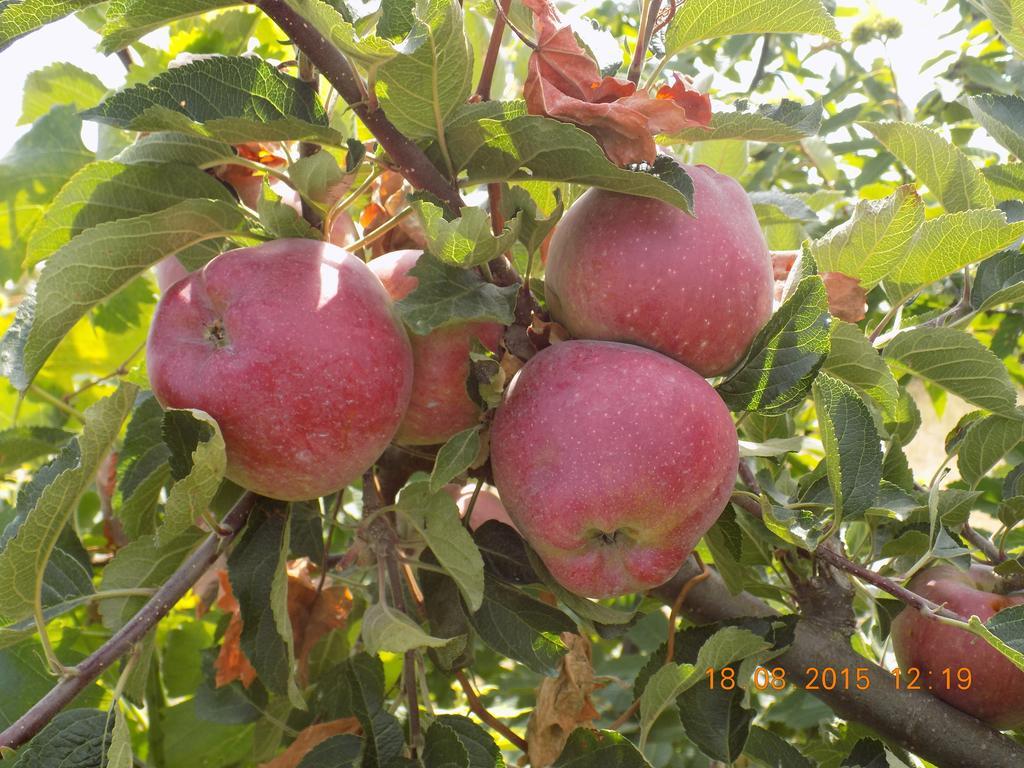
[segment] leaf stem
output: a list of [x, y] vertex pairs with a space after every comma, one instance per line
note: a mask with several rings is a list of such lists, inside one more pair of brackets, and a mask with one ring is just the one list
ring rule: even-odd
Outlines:
[[353, 252], [364, 248], [377, 240], [399, 224], [405, 218], [413, 212], [413, 208], [410, 206], [404, 209], [387, 220], [379, 227], [366, 234], [361, 238], [347, 246], [347, 250]]
[[51, 394], [34, 381], [29, 388], [29, 392], [60, 411], [84, 424], [85, 422], [84, 414], [70, 405], [62, 399], [58, 398]]

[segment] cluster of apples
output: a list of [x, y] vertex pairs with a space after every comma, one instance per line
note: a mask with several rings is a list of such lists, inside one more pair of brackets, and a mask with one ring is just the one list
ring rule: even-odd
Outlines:
[[[487, 487], [477, 496], [470, 525], [475, 528], [492, 519], [517, 527], [561, 584], [578, 594], [605, 598], [649, 589], [669, 579], [720, 514], [732, 490], [738, 457], [736, 430], [726, 407], [706, 379], [734, 369], [772, 311], [773, 267], [755, 213], [739, 183], [704, 166], [690, 166], [695, 202], [694, 217], [654, 200], [594, 189], [584, 194], [559, 222], [548, 251], [545, 286], [550, 314], [576, 338], [543, 349], [514, 377], [491, 428], [491, 462], [498, 493]], [[407, 445], [437, 445], [478, 422], [482, 413], [466, 392], [470, 347], [477, 341], [497, 352], [505, 329], [494, 322], [458, 322], [422, 336], [407, 333], [392, 305], [415, 289], [418, 280], [410, 273], [421, 251], [393, 251], [366, 263], [335, 244], [300, 239], [285, 239], [223, 253], [192, 275], [171, 259], [156, 271], [163, 292], [150, 331], [146, 359], [153, 390], [163, 406], [202, 409], [216, 418], [225, 438], [230, 479], [272, 499], [301, 500], [331, 494], [360, 477], [392, 441]], [[920, 687], [1000, 728], [1024, 726], [1024, 674], [979, 638], [908, 608], [893, 622], [892, 640], [901, 669], [920, 672]], [[1000, 594], [992, 568], [976, 565], [966, 574], [946, 564], [920, 573], [908, 587], [964, 616], [989, 618], [1004, 607], [1024, 603], [1024, 594]], [[465, 516], [474, 488], [446, 487]], [[960, 668], [972, 669], [972, 682], [949, 679]]]
[[[695, 217], [662, 202], [593, 189], [572, 206], [555, 232], [548, 255], [546, 290], [552, 315], [578, 338], [543, 349], [517, 374], [496, 414], [490, 436], [493, 476], [511, 519], [562, 585], [580, 594], [602, 598], [648, 589], [669, 579], [725, 507], [736, 474], [737, 438], [731, 415], [706, 379], [735, 367], [772, 310], [773, 275], [768, 250], [750, 202], [739, 183], [702, 165], [687, 168], [695, 187]], [[470, 347], [476, 340], [496, 352], [504, 329], [495, 323], [455, 323], [422, 336], [407, 333], [392, 306], [415, 288], [418, 251], [395, 251], [366, 263], [338, 246], [309, 240], [285, 239], [222, 253], [197, 272], [180, 276], [161, 297], [150, 330], [146, 359], [153, 391], [165, 407], [203, 409], [217, 420], [225, 438], [230, 479], [273, 499], [300, 500], [331, 494], [360, 477], [392, 441], [406, 445], [434, 445], [477, 423], [481, 414], [466, 392]]]

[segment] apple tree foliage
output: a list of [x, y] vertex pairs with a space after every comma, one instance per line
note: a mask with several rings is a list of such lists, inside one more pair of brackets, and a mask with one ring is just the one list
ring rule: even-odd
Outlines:
[[[953, 734], [911, 728], [918, 707], [939, 706], [926, 691], [896, 696], [889, 633], [902, 583], [931, 561], [989, 561], [1009, 581], [1024, 582], [1024, 416], [1017, 404], [1024, 379], [1024, 191], [1023, 6], [1006, 0], [952, 0], [970, 44], [940, 57], [942, 83], [915, 105], [905, 103], [884, 58], [865, 68], [852, 54], [860, 44], [913, 45], [913, 34], [878, 13], [862, 16], [844, 40], [833, 18], [861, 13], [840, 0], [713, 0], [559, 3], [583, 14], [576, 30], [604, 73], [625, 76], [641, 29], [653, 29], [642, 78], [716, 71], [712, 122], [656, 138], [663, 154], [653, 167], [615, 166], [588, 132], [524, 108], [533, 19], [521, 2], [509, 2], [499, 56], [487, 56], [499, 10], [484, 0], [273, 0], [247, 5], [221, 0], [0, 0], [0, 62], [17, 56], [32, 31], [73, 13], [128, 70], [120, 91], [59, 57], [27, 79], [19, 122], [32, 126], [0, 161], [0, 275], [3, 281], [0, 411], [0, 726], [13, 766], [484, 768], [516, 764], [526, 747], [535, 766], [795, 766], [962, 765], [945, 744], [957, 740], [984, 765], [1023, 765], [1018, 742], [947, 713]], [[323, 220], [350, 214], [367, 255], [390, 238], [419, 237], [431, 255], [400, 311], [411, 332], [424, 333], [454, 320], [492, 320], [509, 326], [502, 355], [473, 352], [473, 390], [492, 409], [520, 360], [562, 332], [544, 321], [543, 243], [565, 208], [590, 185], [655, 198], [688, 210], [693, 188], [676, 161], [709, 163], [746, 187], [778, 265], [778, 307], [737, 370], [713, 382], [736, 418], [742, 458], [734, 496], [677, 581], [649, 594], [596, 603], [563, 590], [509, 527], [464, 528], [442, 486], [488, 476], [486, 426], [458, 434], [444, 446], [380, 460], [386, 500], [357, 484], [334, 496], [279, 508], [260, 504], [229, 521], [242, 491], [224, 479], [224, 443], [216, 423], [200, 412], [163, 411], [147, 390], [143, 344], [157, 296], [149, 268], [171, 253], [195, 269], [224, 249], [282, 237], [321, 237]], [[905, 449], [954, 395], [970, 407], [924, 467], [909, 465]], [[1024, 666], [1024, 609], [1014, 608], [968, 630]], [[810, 685], [806, 647], [836, 650], [837, 684]], [[228, 185], [232, 171], [255, 180], [259, 194], [243, 207]], [[872, 707], [856, 707], [860, 668], [870, 671]], [[515, 276], [524, 276], [538, 305], [531, 315]], [[54, 686], [78, 686], [59, 706], [46, 696]], [[152, 596], [175, 585], [184, 597], [163, 605]], [[157, 627], [121, 641], [143, 616]], [[289, 188], [302, 196], [301, 213], [283, 200]], [[376, 537], [383, 518], [396, 537]]]

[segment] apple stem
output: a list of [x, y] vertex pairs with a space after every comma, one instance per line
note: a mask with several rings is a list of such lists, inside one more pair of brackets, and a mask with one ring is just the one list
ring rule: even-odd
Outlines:
[[15, 749], [30, 740], [82, 691], [120, 658], [129, 653], [179, 601], [217, 559], [231, 539], [241, 531], [255, 505], [262, 498], [247, 491], [221, 520], [221, 527], [233, 532], [228, 538], [212, 532], [203, 542], [132, 618], [99, 648], [79, 664], [69, 669], [70, 675], [65, 677], [23, 715], [0, 734], [0, 749]]

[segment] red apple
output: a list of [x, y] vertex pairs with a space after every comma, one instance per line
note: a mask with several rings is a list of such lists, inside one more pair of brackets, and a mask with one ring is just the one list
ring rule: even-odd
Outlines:
[[[982, 639], [964, 630], [943, 624], [908, 605], [893, 621], [891, 635], [896, 658], [903, 673], [914, 667], [920, 674], [919, 684], [947, 703], [1000, 729], [1024, 728], [1024, 672]], [[984, 622], [1004, 608], [1024, 603], [1024, 593], [999, 594], [1000, 580], [990, 566], [975, 564], [965, 573], [952, 565], [944, 564], [919, 572], [907, 585], [910, 590], [967, 619], [974, 614]], [[963, 691], [967, 673], [960, 673], [961, 668], [969, 670], [970, 683]]]
[[[481, 488], [474, 505], [469, 523], [471, 529], [475, 530], [487, 522], [493, 520], [514, 528], [515, 526], [494, 488], [485, 484]], [[456, 503], [461, 517], [465, 518], [477, 484], [472, 483], [462, 486], [451, 483], [444, 486], [444, 490], [451, 496]]]
[[[396, 438], [397, 442], [408, 445], [427, 445], [443, 443], [457, 433], [473, 426], [480, 419], [481, 411], [467, 393], [466, 381], [469, 374], [469, 352], [474, 338], [493, 351], [499, 348], [504, 329], [500, 324], [483, 322], [461, 322], [436, 329], [425, 335], [410, 334], [414, 359], [414, 383], [410, 404]], [[423, 251], [401, 250], [382, 255], [369, 263], [370, 268], [378, 277], [394, 300], [402, 299], [418, 286], [418, 279], [408, 273]]]
[[495, 417], [491, 434], [491, 459], [495, 482], [512, 520], [561, 584], [576, 593], [593, 597], [609, 597], [654, 588], [670, 578], [724, 509], [733, 487], [738, 458], [737, 436], [731, 416], [713, 388], [696, 373], [660, 353], [630, 345], [609, 342], [567, 341], [542, 350], [516, 375]]
[[391, 299], [362, 261], [336, 246], [306, 239], [284, 239], [222, 253], [196, 272], [174, 284], [158, 303], [150, 330], [147, 348], [147, 365], [153, 391], [164, 407], [201, 409], [217, 420], [226, 441], [229, 479], [260, 494], [283, 500], [309, 499], [332, 493], [359, 477], [373, 463], [395, 435], [409, 400], [412, 386], [412, 354], [406, 334], [393, 309]]
[[348, 213], [342, 212], [336, 215], [331, 223], [331, 229], [328, 239], [332, 244], [345, 248], [355, 242], [359, 239], [359, 234], [352, 218]]
[[746, 193], [736, 181], [703, 165], [685, 167], [694, 184], [694, 218], [666, 202], [592, 188], [574, 203], [558, 225], [551, 242], [545, 276], [547, 301], [554, 317], [576, 337], [635, 343], [663, 352], [706, 377], [725, 373], [736, 365], [772, 312], [773, 268], [760, 226]]

